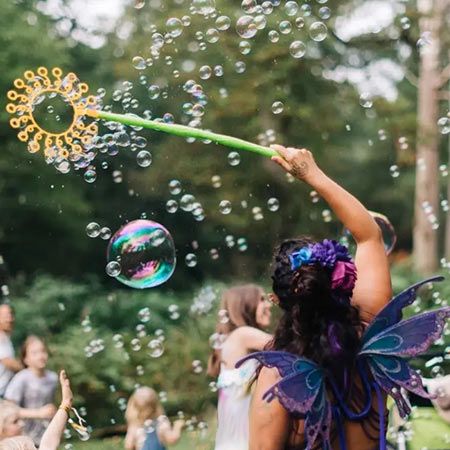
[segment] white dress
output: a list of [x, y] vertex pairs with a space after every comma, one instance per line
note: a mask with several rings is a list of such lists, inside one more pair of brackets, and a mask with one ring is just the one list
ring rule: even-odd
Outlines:
[[218, 426], [215, 445], [215, 450], [248, 450], [249, 442], [249, 410], [251, 397], [249, 384], [253, 377], [257, 365], [255, 361], [251, 360], [238, 369], [228, 369], [222, 366], [217, 383], [219, 389], [218, 406]]

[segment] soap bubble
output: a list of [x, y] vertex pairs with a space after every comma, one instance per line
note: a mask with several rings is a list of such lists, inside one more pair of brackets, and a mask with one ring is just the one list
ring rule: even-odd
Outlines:
[[110, 228], [108, 227], [102, 227], [99, 234], [101, 239], [106, 240], [110, 239], [112, 233]]
[[267, 204], [269, 211], [274, 212], [278, 211], [280, 204], [279, 200], [277, 198], [271, 197], [267, 202]]
[[144, 58], [140, 56], [135, 56], [134, 58], [133, 56], [132, 63], [133, 67], [138, 70], [144, 70], [146, 67], [146, 63]]
[[137, 162], [140, 167], [147, 167], [151, 165], [152, 161], [152, 156], [149, 151], [143, 150], [137, 154]]
[[306, 48], [305, 44], [302, 41], [298, 40], [293, 42], [292, 42], [289, 48], [290, 54], [295, 58], [300, 58], [304, 56], [306, 52]]
[[164, 348], [163, 343], [160, 339], [154, 339], [149, 342], [149, 343], [147, 347], [149, 350], [148, 355], [153, 358], [158, 358], [162, 356], [164, 352]]
[[167, 30], [168, 30], [171, 36], [171, 37], [176, 38], [182, 34], [183, 30], [183, 25], [180, 19], [176, 18], [169, 18], [166, 23]]
[[95, 222], [90, 222], [86, 227], [86, 234], [91, 238], [95, 238], [99, 236], [100, 234], [100, 226], [99, 224]]
[[236, 26], [236, 30], [239, 35], [243, 38], [248, 39], [252, 38], [257, 34], [257, 29], [254, 17], [246, 15], [240, 17], [237, 21]]
[[197, 258], [195, 254], [191, 253], [190, 253], [186, 255], [185, 260], [187, 267], [195, 267], [197, 264]]
[[227, 16], [219, 16], [216, 20], [216, 25], [217, 29], [221, 31], [225, 31], [230, 28], [231, 24], [231, 19]]
[[174, 179], [169, 182], [169, 190], [172, 195], [176, 195], [180, 194], [182, 189], [181, 184], [182, 183], [178, 180]]
[[279, 29], [282, 34], [289, 34], [292, 30], [292, 26], [290, 22], [286, 20], [279, 23]]
[[437, 123], [440, 133], [444, 135], [450, 133], [450, 117], [444, 117], [446, 116], [439, 118]]
[[222, 214], [226, 215], [231, 213], [232, 209], [232, 206], [230, 201], [226, 200], [222, 200], [219, 205], [219, 210]]
[[84, 178], [86, 182], [90, 184], [95, 182], [97, 178], [97, 174], [95, 170], [93, 169], [88, 169], [84, 174]]
[[215, 1], [213, 0], [192, 0], [192, 6], [194, 11], [199, 14], [204, 15], [209, 15], [215, 12]]
[[241, 158], [239, 153], [233, 151], [228, 154], [228, 161], [229, 165], [234, 166], [235, 166], [239, 165], [240, 161]]
[[114, 234], [108, 246], [108, 262], [120, 260], [121, 272], [117, 279], [124, 284], [134, 288], [143, 289], [157, 286], [167, 281], [175, 271], [176, 259], [173, 239], [167, 229], [157, 222], [146, 220], [135, 220], [125, 225]]
[[272, 105], [272, 110], [273, 114], [280, 114], [283, 112], [284, 108], [284, 104], [280, 101], [275, 101]]
[[328, 31], [326, 26], [324, 23], [320, 22], [314, 22], [310, 27], [309, 32], [311, 37], [314, 41], [319, 42], [323, 41], [327, 36]]
[[110, 261], [106, 266], [106, 272], [109, 276], [114, 277], [116, 277], [120, 275], [121, 271], [121, 266], [119, 262], [115, 261]]
[[190, 194], [186, 194], [181, 197], [180, 202], [180, 206], [182, 210], [189, 212], [193, 211], [195, 207], [195, 197]]
[[175, 213], [178, 209], [178, 202], [175, 200], [171, 199], [169, 200], [168, 200], [166, 204], [166, 208], [167, 212], [171, 213], [171, 214]]
[[256, 10], [258, 5], [256, 0], [242, 0], [241, 5], [242, 10], [246, 13], [248, 14], [252, 14], [257, 11]]
[[298, 4], [294, 1], [287, 1], [285, 5], [285, 11], [288, 16], [295, 16], [297, 13], [299, 8]]

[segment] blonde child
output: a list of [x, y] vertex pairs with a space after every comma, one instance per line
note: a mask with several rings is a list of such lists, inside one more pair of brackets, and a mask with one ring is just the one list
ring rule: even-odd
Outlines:
[[131, 396], [128, 402], [125, 416], [127, 424], [127, 432], [125, 440], [125, 446], [126, 450], [164, 450], [166, 446], [176, 444], [180, 438], [182, 429], [184, 425], [184, 420], [179, 420], [175, 421], [173, 427], [164, 415], [164, 411], [158, 397], [157, 393], [152, 389], [148, 387], [140, 387]]

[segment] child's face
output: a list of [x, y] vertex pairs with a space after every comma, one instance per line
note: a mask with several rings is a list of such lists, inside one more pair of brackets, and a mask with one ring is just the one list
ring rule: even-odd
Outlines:
[[22, 419], [20, 419], [18, 412], [11, 414], [6, 420], [4, 424], [2, 437], [5, 438], [18, 436], [22, 434], [24, 424]]
[[48, 360], [48, 354], [45, 345], [41, 341], [37, 340], [33, 340], [27, 347], [26, 354], [24, 361], [27, 366], [31, 368], [40, 370], [45, 368], [47, 364]]

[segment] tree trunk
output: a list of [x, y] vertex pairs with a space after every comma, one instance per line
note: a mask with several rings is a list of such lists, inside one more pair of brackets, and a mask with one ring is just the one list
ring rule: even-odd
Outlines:
[[443, 0], [418, 0], [418, 9], [421, 15], [420, 23], [421, 39], [426, 40], [421, 47], [420, 54], [420, 66], [418, 99], [417, 154], [415, 195], [414, 252], [414, 265], [417, 272], [422, 275], [426, 275], [438, 270], [438, 236], [436, 230], [438, 225], [437, 218], [439, 211], [439, 173], [438, 169], [439, 161], [438, 147], [439, 141], [439, 134], [437, 126], [439, 101], [438, 92], [440, 44], [440, 34], [442, 22]]

